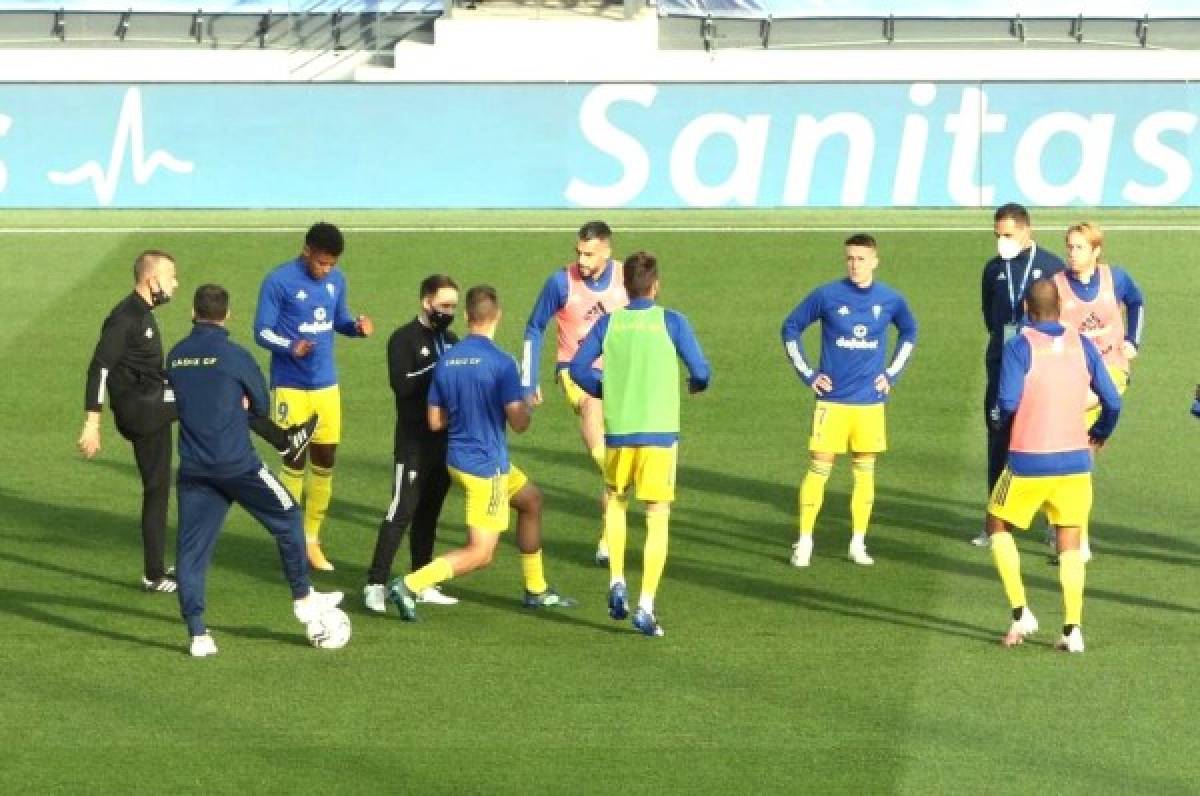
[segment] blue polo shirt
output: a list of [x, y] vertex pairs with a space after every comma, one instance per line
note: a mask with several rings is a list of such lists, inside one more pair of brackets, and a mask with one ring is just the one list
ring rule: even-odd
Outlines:
[[520, 377], [515, 360], [484, 335], [470, 334], [443, 354], [435, 369], [428, 397], [429, 406], [444, 409], [448, 415], [447, 465], [468, 474], [487, 478], [508, 472], [510, 467], [507, 446], [505, 405], [523, 400]]

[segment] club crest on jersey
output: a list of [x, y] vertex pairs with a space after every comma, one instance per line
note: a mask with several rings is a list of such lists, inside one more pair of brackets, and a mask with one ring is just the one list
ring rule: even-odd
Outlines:
[[430, 355], [430, 351], [428, 347], [424, 346], [419, 350], [419, 355], [422, 357], [427, 357]]
[[326, 287], [328, 293], [332, 298], [335, 294], [335, 288], [333, 284], [327, 282]]
[[996, 280], [1002, 282], [1007, 280], [1006, 274], [1003, 272], [999, 272], [997, 275]]
[[410, 484], [414, 482], [418, 476], [418, 472], [414, 470], [410, 470], [408, 473], [408, 480]]
[[1031, 273], [1033, 279], [1037, 279], [1041, 278], [1042, 274], [1042, 269], [1034, 268]]
[[872, 307], [873, 316], [877, 320], [880, 318], [882, 309], [881, 305], [877, 304]]
[[308, 294], [302, 289], [295, 294], [296, 300], [300, 301], [304, 301], [308, 298]]
[[144, 333], [145, 337], [148, 339], [154, 338], [154, 333], [153, 328], [147, 328]]
[[866, 337], [868, 331], [866, 326], [862, 324], [856, 324], [853, 328], [852, 332], [855, 337], [861, 339]]
[[848, 306], [842, 304], [837, 311], [838, 315], [845, 316], [850, 314], [850, 310]]

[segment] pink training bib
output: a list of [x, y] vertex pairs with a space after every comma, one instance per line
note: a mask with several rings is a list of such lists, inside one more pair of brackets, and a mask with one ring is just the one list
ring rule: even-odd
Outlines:
[[1056, 274], [1054, 279], [1059, 292], [1061, 305], [1060, 319], [1064, 326], [1077, 331], [1092, 341], [1104, 360], [1105, 364], [1127, 372], [1129, 365], [1122, 346], [1125, 336], [1125, 323], [1120, 304], [1116, 299], [1111, 267], [1098, 264], [1094, 278], [1100, 279], [1097, 297], [1091, 302], [1080, 300], [1071, 287], [1064, 271]]
[[1026, 375], [1021, 400], [1014, 418], [1010, 444], [1010, 451], [1024, 453], [1054, 453], [1080, 450], [1088, 447], [1087, 431], [1082, 420], [1088, 404], [1091, 378], [1079, 333], [1069, 326], [1063, 335], [1054, 337], [1027, 326], [1020, 331], [1030, 344], [1032, 355], [1031, 367]]
[[[608, 288], [603, 291], [594, 291], [588, 287], [579, 271], [577, 263], [566, 266], [568, 293], [566, 304], [556, 314], [558, 334], [557, 363], [570, 362], [586, 336], [599, 318], [625, 306], [628, 300], [623, 281], [623, 273], [616, 262], [610, 261], [607, 266], [612, 272]], [[599, 367], [601, 363], [598, 358], [594, 366]]]

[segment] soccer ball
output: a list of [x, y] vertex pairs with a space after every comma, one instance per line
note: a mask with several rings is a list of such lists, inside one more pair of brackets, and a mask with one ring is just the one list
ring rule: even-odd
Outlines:
[[309, 641], [314, 647], [325, 649], [339, 649], [345, 646], [351, 638], [352, 630], [350, 619], [344, 611], [335, 608], [326, 612], [306, 625], [306, 634]]

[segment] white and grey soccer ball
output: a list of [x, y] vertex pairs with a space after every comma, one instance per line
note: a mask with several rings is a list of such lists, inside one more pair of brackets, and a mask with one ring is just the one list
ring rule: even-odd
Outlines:
[[333, 608], [307, 624], [306, 629], [307, 638], [313, 646], [322, 649], [342, 649], [349, 641], [352, 634], [351, 622], [347, 614], [340, 609]]

